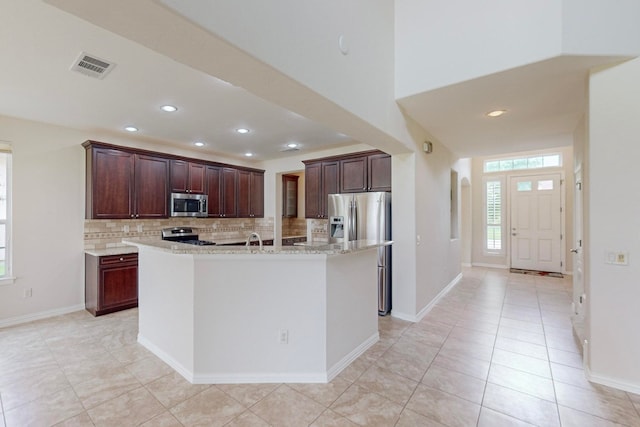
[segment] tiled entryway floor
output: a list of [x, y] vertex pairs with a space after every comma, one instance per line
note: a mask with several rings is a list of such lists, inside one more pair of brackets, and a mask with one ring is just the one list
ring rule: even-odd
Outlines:
[[640, 426], [640, 396], [591, 384], [584, 379], [578, 347], [573, 340], [569, 318], [571, 279], [537, 277], [485, 269], [464, 269], [464, 278], [421, 322], [414, 324], [389, 317], [380, 318], [381, 340], [329, 384], [192, 385], [136, 343], [137, 315], [136, 309], [95, 318], [84, 311], [0, 330], [0, 390], [5, 426], [190, 426], [358, 426], [597, 426]]

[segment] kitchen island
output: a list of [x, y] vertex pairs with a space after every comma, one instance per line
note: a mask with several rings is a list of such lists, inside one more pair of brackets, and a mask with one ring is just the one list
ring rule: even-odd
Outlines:
[[268, 247], [200, 246], [150, 239], [131, 239], [124, 242], [138, 247], [139, 267], [139, 342], [192, 383], [247, 383], [290, 382], [321, 383], [329, 381], [378, 340], [377, 287], [377, 248], [393, 242], [362, 241], [316, 246], [274, 246]]

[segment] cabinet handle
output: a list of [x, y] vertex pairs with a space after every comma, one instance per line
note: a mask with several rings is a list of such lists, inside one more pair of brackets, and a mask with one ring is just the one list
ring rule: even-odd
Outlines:
[[124, 258], [122, 257], [119, 258], [120, 261], [124, 261]]

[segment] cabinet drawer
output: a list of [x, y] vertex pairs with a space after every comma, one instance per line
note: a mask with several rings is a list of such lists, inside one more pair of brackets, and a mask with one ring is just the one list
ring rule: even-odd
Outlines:
[[100, 266], [119, 264], [117, 263], [127, 263], [132, 262], [137, 263], [138, 259], [137, 253], [130, 254], [114, 255], [100, 257]]

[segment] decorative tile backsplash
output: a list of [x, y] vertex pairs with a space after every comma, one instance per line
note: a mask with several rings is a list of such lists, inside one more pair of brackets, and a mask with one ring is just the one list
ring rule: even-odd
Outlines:
[[307, 236], [307, 220], [303, 218], [282, 218], [282, 237], [301, 236]]
[[161, 229], [180, 226], [193, 227], [200, 239], [218, 241], [244, 241], [251, 232], [258, 232], [263, 240], [272, 239], [274, 226], [273, 217], [265, 218], [209, 219], [199, 218], [172, 218], [157, 220], [85, 220], [84, 229], [84, 244], [85, 250], [105, 249], [115, 247], [123, 246], [122, 239], [127, 238], [154, 237], [161, 238]]
[[[84, 229], [84, 250], [96, 250], [124, 246], [122, 238], [161, 238], [161, 229], [180, 226], [193, 227], [201, 240], [222, 241], [244, 241], [252, 231], [258, 232], [263, 240], [273, 239], [274, 221], [272, 216], [268, 218], [239, 218], [235, 219], [199, 218], [172, 218], [157, 220], [85, 220]], [[283, 219], [283, 236], [309, 236], [306, 230], [310, 230], [311, 241], [328, 242], [328, 219]]]

